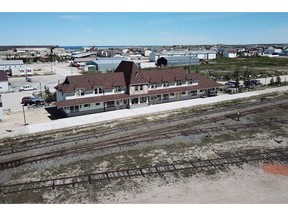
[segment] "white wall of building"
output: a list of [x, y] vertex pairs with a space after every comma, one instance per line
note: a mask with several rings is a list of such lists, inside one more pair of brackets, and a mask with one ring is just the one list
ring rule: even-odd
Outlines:
[[236, 58], [237, 57], [237, 53], [235, 52], [236, 53], [232, 52], [224, 52], [223, 55], [223, 57], [230, 58]]
[[5, 92], [9, 92], [9, 85], [8, 81], [0, 81], [0, 91], [1, 93]]
[[0, 121], [2, 121], [4, 117], [3, 111], [3, 107], [0, 107]]
[[142, 69], [147, 68], [156, 68], [155, 62], [138, 62], [140, 63], [136, 63], [138, 67], [138, 68]]

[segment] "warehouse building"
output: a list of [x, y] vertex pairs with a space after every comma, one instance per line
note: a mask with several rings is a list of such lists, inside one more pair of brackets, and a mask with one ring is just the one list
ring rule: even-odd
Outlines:
[[99, 71], [103, 73], [110, 72], [114, 71], [118, 66], [121, 62], [122, 61], [127, 59], [120, 57], [106, 57], [108, 58], [102, 57], [104, 58], [98, 58], [95, 60], [86, 62], [86, 65], [92, 65], [96, 66], [96, 71]]
[[193, 56], [168, 56], [166, 57], [162, 57], [158, 59], [156, 65], [159, 66], [164, 66], [172, 67], [188, 65], [196, 65], [200, 63], [200, 61], [197, 57]]
[[56, 106], [64, 115], [69, 117], [74, 116], [108, 111], [122, 109], [129, 109], [148, 106], [153, 104], [166, 103], [174, 101], [186, 100], [196, 98], [203, 96], [213, 96], [217, 95], [218, 88], [223, 86], [197, 73], [188, 73], [182, 68], [159, 69], [141, 70], [137, 67], [135, 63], [130, 61], [122, 61], [116, 69], [114, 73], [104, 73], [75, 76], [67, 76], [64, 82], [56, 86]]
[[152, 62], [157, 62], [158, 59], [162, 57], [183, 56], [189, 56], [196, 57], [201, 60], [207, 60], [216, 59], [216, 56], [217, 52], [213, 50], [193, 50], [173, 51], [173, 50], [171, 51], [153, 52], [150, 54], [149, 59]]

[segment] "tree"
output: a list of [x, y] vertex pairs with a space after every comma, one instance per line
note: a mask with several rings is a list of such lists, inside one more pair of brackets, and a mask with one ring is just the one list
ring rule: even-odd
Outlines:
[[56, 101], [56, 94], [55, 92], [52, 94], [47, 86], [46, 88], [45, 86], [44, 94], [45, 92], [45, 96], [44, 99], [45, 97], [45, 102], [49, 104], [55, 101]]
[[234, 76], [235, 76], [235, 82], [236, 80], [235, 85], [236, 86], [234, 87], [239, 88], [239, 83], [240, 85], [239, 80], [239, 72], [237, 68], [236, 68]]

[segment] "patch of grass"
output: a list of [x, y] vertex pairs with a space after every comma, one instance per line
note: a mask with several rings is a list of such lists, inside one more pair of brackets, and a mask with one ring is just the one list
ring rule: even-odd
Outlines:
[[0, 196], [0, 203], [3, 204], [27, 204], [36, 203], [34, 204], [40, 203], [44, 203], [43, 194], [44, 191], [50, 189], [38, 189], [40, 190], [35, 191], [37, 190], [22, 192], [9, 194], [3, 195]]

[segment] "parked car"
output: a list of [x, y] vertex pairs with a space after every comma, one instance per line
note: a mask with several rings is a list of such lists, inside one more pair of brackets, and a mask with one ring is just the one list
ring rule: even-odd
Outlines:
[[26, 96], [22, 98], [21, 103], [22, 104], [25, 106], [28, 104], [29, 104], [30, 100], [34, 97], [30, 96]]
[[224, 84], [227, 86], [230, 87], [235, 87], [236, 86], [236, 82], [232, 81], [230, 81]]
[[34, 98], [30, 99], [30, 100], [28, 104], [34, 106], [38, 106], [36, 107], [41, 106], [45, 105], [45, 100], [42, 98]]
[[35, 86], [28, 85], [24, 85], [24, 86], [19, 88], [19, 91], [26, 91], [37, 90], [37, 87]]

